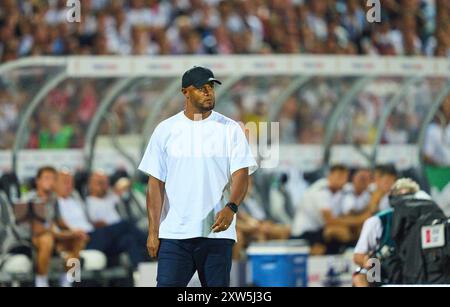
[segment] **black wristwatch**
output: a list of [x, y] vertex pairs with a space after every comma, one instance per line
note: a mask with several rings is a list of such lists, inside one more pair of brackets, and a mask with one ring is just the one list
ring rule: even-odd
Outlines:
[[238, 212], [238, 205], [235, 204], [235, 203], [229, 202], [231, 203], [227, 203], [226, 206], [227, 207], [231, 209], [235, 214]]

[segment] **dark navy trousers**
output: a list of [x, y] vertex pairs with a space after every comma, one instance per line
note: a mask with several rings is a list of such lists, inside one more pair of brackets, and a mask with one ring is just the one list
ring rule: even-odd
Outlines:
[[225, 239], [194, 238], [192, 239], [179, 240], [171, 239], [161, 239], [158, 255], [157, 287], [186, 287], [197, 270], [202, 287], [229, 287], [230, 281], [230, 275], [232, 260], [232, 250], [235, 240]]

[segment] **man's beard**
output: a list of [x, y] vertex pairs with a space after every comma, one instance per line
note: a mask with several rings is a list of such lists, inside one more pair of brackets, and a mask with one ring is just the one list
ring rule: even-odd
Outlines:
[[199, 103], [196, 103], [194, 104], [198, 111], [202, 113], [205, 113], [211, 111], [215, 108], [215, 101], [213, 101], [210, 106], [205, 106]]
[[99, 198], [103, 198], [106, 197], [107, 193], [107, 190], [101, 190], [103, 191], [99, 191], [97, 195], [98, 195]]

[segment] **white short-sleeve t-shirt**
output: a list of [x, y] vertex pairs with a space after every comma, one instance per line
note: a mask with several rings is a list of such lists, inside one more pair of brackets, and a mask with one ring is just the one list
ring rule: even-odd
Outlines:
[[228, 200], [227, 196], [230, 186], [231, 174], [243, 168], [249, 168], [250, 175], [256, 170], [257, 165], [243, 131], [238, 123], [214, 111], [209, 117], [203, 120], [193, 121], [188, 118], [181, 112], [159, 124], [153, 134], [138, 169], [155, 178], [165, 183], [165, 197], [161, 217], [159, 233], [160, 238], [171, 239], [186, 239], [200, 237], [228, 239], [236, 240], [235, 218], [230, 227], [226, 231], [218, 233], [212, 233], [211, 228], [215, 221], [216, 214], [223, 209]]
[[303, 198], [296, 212], [292, 227], [292, 236], [300, 236], [308, 232], [315, 232], [320, 230], [325, 226], [325, 222], [323, 218], [322, 210], [331, 210], [334, 202], [342, 195], [339, 192], [334, 194], [330, 191], [328, 181], [327, 179], [321, 179], [313, 184], [305, 193]]
[[63, 198], [59, 197], [58, 200], [58, 205], [61, 216], [64, 221], [67, 225], [69, 227], [74, 230], [82, 230], [88, 233], [94, 231], [94, 226], [90, 223], [82, 206], [82, 205], [76, 198], [72, 197]]
[[347, 184], [342, 192], [342, 196], [338, 203], [333, 207], [333, 211], [334, 215], [338, 217], [343, 215], [347, 215], [353, 213], [359, 213], [365, 210], [368, 205], [370, 201], [371, 195], [369, 191], [365, 191], [359, 195], [356, 195], [352, 184]]
[[381, 220], [378, 216], [374, 216], [365, 221], [359, 239], [354, 251], [355, 254], [368, 254], [375, 251], [378, 247], [379, 242], [383, 233], [383, 226]]
[[86, 201], [88, 212], [90, 218], [93, 222], [97, 222], [101, 221], [106, 223], [108, 225], [113, 225], [118, 223], [122, 221], [121, 217], [116, 209], [116, 205], [119, 201], [118, 197], [113, 194], [109, 194], [102, 198], [91, 196], [87, 197]]
[[424, 153], [433, 159], [439, 164], [444, 166], [446, 165], [450, 165], [450, 124], [444, 129], [436, 123], [432, 123], [427, 127], [424, 148]]

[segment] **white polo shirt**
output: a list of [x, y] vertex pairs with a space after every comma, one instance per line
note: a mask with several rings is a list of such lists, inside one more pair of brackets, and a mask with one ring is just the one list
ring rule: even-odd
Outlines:
[[228, 201], [227, 196], [229, 192], [231, 175], [238, 170], [248, 167], [250, 174], [257, 170], [257, 165], [241, 127], [234, 121], [214, 111], [208, 118], [198, 121], [193, 121], [186, 117], [183, 111], [164, 121], [157, 126], [153, 134], [138, 169], [165, 183], [165, 197], [161, 217], [159, 234], [160, 238], [173, 239], [186, 239], [200, 237], [228, 239], [236, 240], [235, 218], [232, 224], [225, 232], [213, 233], [211, 229], [217, 213], [222, 210]]
[[61, 217], [67, 225], [69, 227], [73, 230], [80, 230], [84, 231], [88, 233], [94, 231], [94, 226], [90, 223], [82, 206], [83, 206], [76, 198], [69, 196], [71, 197], [65, 198], [58, 197], [58, 205]]
[[321, 230], [326, 225], [323, 216], [323, 210], [332, 210], [334, 204], [338, 203], [342, 195], [341, 191], [334, 193], [329, 189], [328, 179], [321, 179], [316, 182], [306, 191], [302, 200], [296, 212], [292, 227], [292, 236], [300, 236], [307, 232], [316, 232]]
[[119, 223], [122, 219], [116, 209], [116, 206], [119, 201], [118, 197], [110, 192], [102, 198], [92, 196], [88, 196], [86, 200], [87, 208], [88, 213], [90, 218], [93, 222], [97, 222], [101, 221], [106, 223], [108, 225], [113, 225]]
[[355, 194], [353, 185], [349, 182], [344, 188], [342, 192], [342, 197], [337, 204], [333, 207], [333, 211], [334, 215], [338, 217], [343, 215], [347, 215], [353, 213], [359, 213], [363, 211], [369, 204], [371, 198], [371, 194], [368, 189], [359, 195]]
[[377, 250], [379, 242], [381, 238], [383, 231], [383, 226], [381, 220], [378, 216], [373, 216], [365, 221], [357, 244], [354, 250], [354, 254], [364, 254], [366, 255]]

